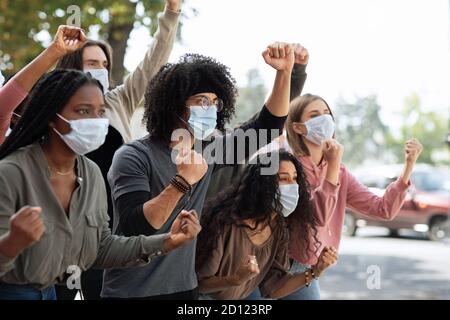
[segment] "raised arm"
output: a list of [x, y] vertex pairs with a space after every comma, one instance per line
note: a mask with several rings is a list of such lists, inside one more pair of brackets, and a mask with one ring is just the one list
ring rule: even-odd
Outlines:
[[225, 152], [216, 152], [214, 162], [219, 165], [216, 169], [223, 165], [238, 165], [255, 153], [262, 147], [266, 145], [279, 136], [282, 132], [287, 115], [289, 107], [291, 76], [294, 60], [293, 45], [284, 43], [274, 43], [266, 48], [262, 55], [266, 63], [276, 70], [276, 74], [271, 94], [263, 107], [257, 116], [232, 132], [224, 136], [215, 139], [213, 147], [217, 150], [222, 150]]
[[[158, 195], [150, 199], [149, 173], [147, 172], [148, 164], [144, 161], [143, 150], [139, 150], [129, 146], [124, 146], [117, 152], [108, 175], [108, 179], [110, 184], [113, 200], [116, 204], [119, 211], [119, 219], [122, 232], [126, 235], [149, 234], [154, 233], [163, 226], [165, 222], [169, 219], [178, 203], [185, 194], [168, 182], [166, 188]], [[204, 159], [199, 154], [194, 151], [187, 151], [186, 154], [180, 155], [176, 160], [180, 162], [177, 165], [177, 171], [191, 186], [203, 177], [207, 169], [207, 165]], [[147, 222], [147, 226], [141, 224]]]
[[353, 176], [349, 174], [348, 190], [347, 199], [348, 206], [358, 212], [376, 219], [391, 220], [395, 218], [403, 204], [406, 196], [406, 191], [410, 184], [410, 177], [414, 166], [423, 148], [419, 141], [415, 139], [410, 139], [405, 144], [405, 162], [403, 171], [400, 177], [389, 185], [382, 197], [376, 195], [363, 185]]
[[267, 47], [267, 48], [263, 53], [263, 57], [266, 63], [276, 70], [276, 75], [272, 91], [266, 103], [267, 110], [274, 116], [281, 117], [287, 116], [289, 108], [291, 77], [292, 70], [294, 63], [294, 48], [292, 44], [290, 44], [277, 42]]
[[26, 97], [34, 85], [40, 78], [47, 71], [56, 63], [59, 58], [80, 48], [86, 40], [85, 34], [82, 29], [70, 26], [60, 26], [51, 45], [47, 48], [37, 57], [31, 62], [17, 73], [4, 87], [0, 88], [0, 143], [2, 143], [9, 125], [11, 115], [14, 110]]
[[300, 44], [295, 44], [294, 47], [295, 63], [292, 71], [291, 82], [290, 101], [301, 95], [307, 76], [306, 71], [306, 67], [309, 61], [309, 53], [307, 49]]
[[164, 12], [158, 18], [158, 28], [154, 36], [154, 39], [144, 58], [138, 66], [125, 79], [123, 84], [106, 93], [105, 100], [114, 100], [114, 102], [108, 104], [123, 118], [122, 120], [128, 126], [134, 112], [143, 98], [148, 83], [168, 60], [176, 37], [180, 14], [181, 0], [166, 0], [166, 7]]

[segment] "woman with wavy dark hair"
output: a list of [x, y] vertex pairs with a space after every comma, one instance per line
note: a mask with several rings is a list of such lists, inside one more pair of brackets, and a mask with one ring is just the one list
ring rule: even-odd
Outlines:
[[[320, 246], [316, 236], [317, 234], [315, 217], [310, 200], [309, 188], [306, 177], [300, 164], [292, 154], [283, 150], [278, 152], [259, 156], [255, 163], [248, 166], [240, 179], [206, 203], [201, 221], [203, 230], [199, 235], [197, 246], [196, 268], [199, 282], [199, 291], [208, 298], [219, 299], [246, 299], [258, 286], [264, 297], [281, 298], [304, 286], [309, 286], [313, 278], [318, 276], [338, 259], [334, 248], [328, 246], [322, 251], [318, 263], [303, 273], [292, 275], [288, 273], [290, 267], [288, 250], [289, 240], [289, 227], [298, 229], [306, 246], [314, 254]], [[265, 175], [263, 169], [270, 165], [261, 159], [269, 155], [271, 160], [279, 159], [279, 168], [277, 174]]]

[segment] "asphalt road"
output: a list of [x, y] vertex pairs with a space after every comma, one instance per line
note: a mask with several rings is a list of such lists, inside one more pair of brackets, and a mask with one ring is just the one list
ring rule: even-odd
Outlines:
[[344, 237], [341, 242], [339, 263], [327, 271], [322, 277], [320, 282], [322, 299], [389, 299], [441, 299], [450, 300], [450, 243], [428, 241], [422, 234], [411, 232], [401, 232], [399, 237], [392, 238], [387, 236], [388, 232], [383, 228], [368, 227], [358, 230], [357, 237]]

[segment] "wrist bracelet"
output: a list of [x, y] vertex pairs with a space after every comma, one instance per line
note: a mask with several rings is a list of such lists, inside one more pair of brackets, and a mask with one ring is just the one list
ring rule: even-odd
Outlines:
[[305, 276], [306, 281], [305, 279], [306, 284], [305, 282], [306, 287], [310, 287], [311, 283], [309, 276], [309, 271], [308, 269], [304, 272]]
[[175, 177], [176, 178], [180, 179], [185, 185], [187, 188], [192, 189], [192, 185], [181, 175], [180, 174], [176, 174]]
[[190, 190], [190, 189], [176, 179], [176, 177], [174, 177], [170, 180], [170, 184], [176, 188], [176, 189], [184, 194], [188, 193]]
[[312, 276], [314, 280], [318, 280], [319, 278], [320, 277], [316, 275], [314, 271], [313, 267], [311, 267], [310, 270]]

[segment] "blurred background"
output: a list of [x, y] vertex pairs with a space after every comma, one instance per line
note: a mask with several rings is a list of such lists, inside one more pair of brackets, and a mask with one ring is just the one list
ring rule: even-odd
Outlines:
[[[274, 71], [264, 63], [260, 53], [273, 41], [299, 42], [310, 51], [307, 82], [303, 91], [320, 95], [330, 104], [337, 121], [337, 139], [345, 146], [344, 163], [375, 192], [382, 194], [386, 185], [398, 175], [403, 158], [403, 144], [410, 136], [419, 139], [424, 147], [408, 198], [399, 215], [393, 222], [380, 224], [348, 210], [339, 264], [322, 279], [323, 299], [450, 299], [450, 225], [448, 221], [450, 196], [450, 0], [399, 0], [395, 1], [347, 0], [184, 0], [181, 26], [170, 61], [175, 62], [183, 53], [192, 52], [212, 56], [230, 67], [240, 87], [236, 117], [229, 126], [247, 119], [259, 110], [268, 94], [274, 77]], [[78, 23], [70, 19], [74, 4], [81, 9], [81, 24], [90, 38], [107, 40], [114, 50], [113, 78], [117, 86], [143, 58], [155, 31], [157, 14], [164, 9], [165, 0], [109, 0], [87, 1], [63, 0], [0, 0], [0, 68], [6, 77], [11, 76], [48, 46], [59, 24]], [[134, 116], [134, 137], [146, 135], [141, 125], [142, 109]]]

